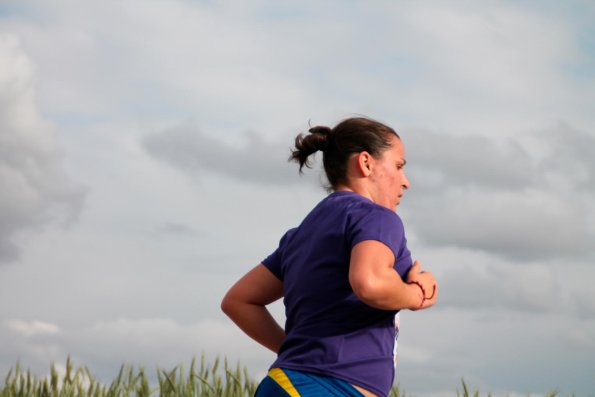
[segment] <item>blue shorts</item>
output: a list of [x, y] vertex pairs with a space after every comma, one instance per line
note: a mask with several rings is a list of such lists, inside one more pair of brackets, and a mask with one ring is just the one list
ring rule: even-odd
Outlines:
[[278, 368], [272, 368], [267, 375], [259, 385], [254, 397], [310, 397], [325, 396], [348, 397], [362, 397], [363, 395], [350, 384], [346, 381], [331, 377]]

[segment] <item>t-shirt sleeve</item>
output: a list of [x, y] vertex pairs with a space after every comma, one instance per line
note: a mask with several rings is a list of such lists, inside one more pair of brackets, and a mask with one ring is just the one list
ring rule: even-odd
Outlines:
[[403, 222], [399, 216], [394, 212], [380, 207], [372, 207], [370, 208], [362, 208], [361, 211], [355, 212], [352, 216], [347, 233], [348, 242], [350, 249], [360, 242], [367, 240], [375, 240], [381, 242], [390, 248], [394, 255], [395, 259], [395, 268], [402, 276], [408, 271], [412, 264], [411, 253], [407, 247]]
[[269, 270], [278, 278], [282, 281], [283, 279], [282, 262], [283, 252], [287, 244], [287, 242], [290, 237], [296, 229], [291, 229], [286, 232], [280, 240], [279, 245], [276, 250], [263, 260], [262, 264]]

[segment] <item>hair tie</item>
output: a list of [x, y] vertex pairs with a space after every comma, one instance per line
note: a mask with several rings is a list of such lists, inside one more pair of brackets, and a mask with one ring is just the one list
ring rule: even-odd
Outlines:
[[332, 131], [330, 127], [324, 126], [316, 126], [309, 129], [310, 134], [309, 139], [313, 144], [315, 150], [319, 150], [325, 152], [329, 145], [329, 138]]

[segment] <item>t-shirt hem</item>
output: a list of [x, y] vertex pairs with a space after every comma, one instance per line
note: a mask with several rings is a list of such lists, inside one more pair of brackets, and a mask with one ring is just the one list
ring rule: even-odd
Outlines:
[[388, 392], [379, 389], [374, 385], [364, 384], [359, 380], [351, 378], [340, 373], [336, 373], [333, 371], [323, 371], [319, 369], [315, 368], [301, 366], [297, 365], [285, 364], [278, 364], [274, 363], [269, 369], [277, 368], [286, 369], [304, 372], [311, 373], [319, 375], [333, 377], [345, 381], [349, 383], [353, 386], [354, 385], [376, 394], [380, 397], [388, 397], [390, 390]]

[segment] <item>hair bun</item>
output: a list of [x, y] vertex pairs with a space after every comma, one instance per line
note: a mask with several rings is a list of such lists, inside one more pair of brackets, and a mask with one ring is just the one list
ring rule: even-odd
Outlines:
[[326, 126], [316, 126], [309, 129], [309, 132], [313, 134], [318, 134], [326, 136], [328, 136], [331, 134], [332, 130], [330, 127]]

